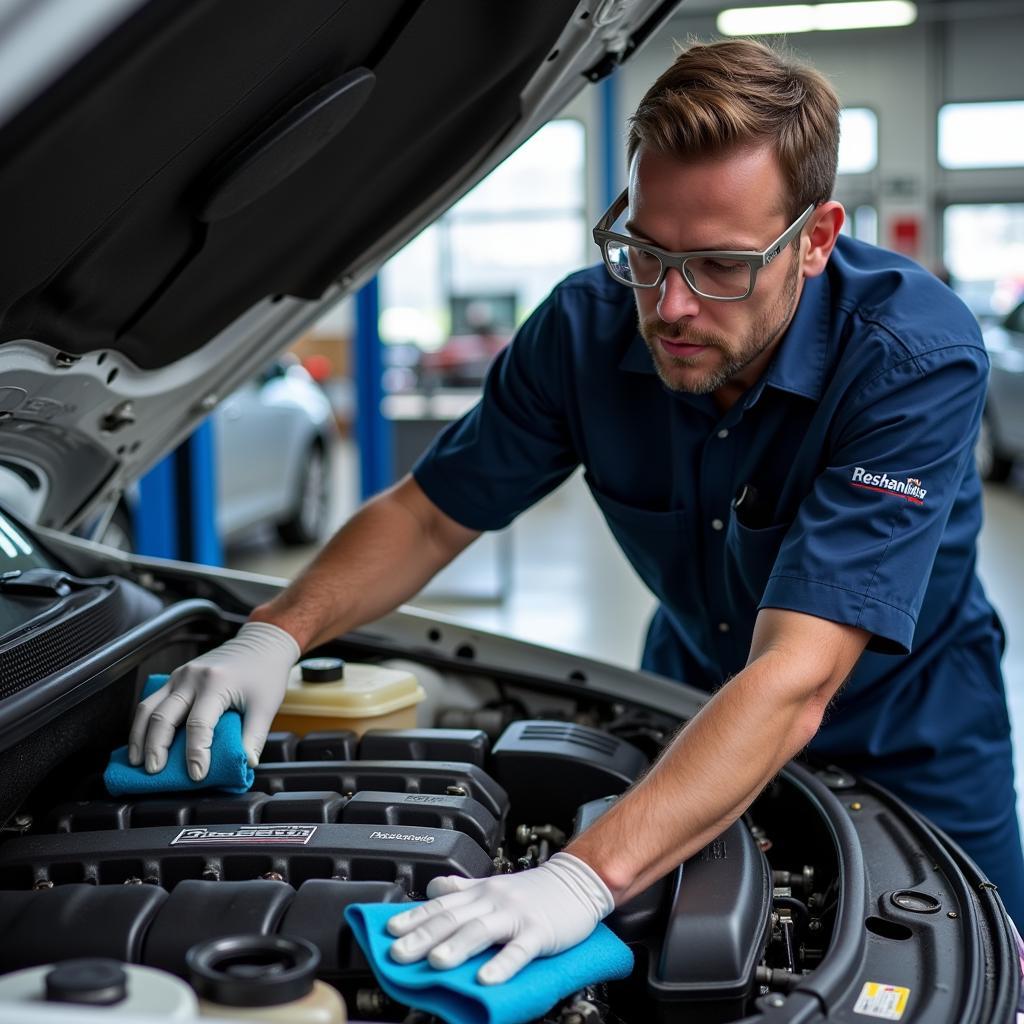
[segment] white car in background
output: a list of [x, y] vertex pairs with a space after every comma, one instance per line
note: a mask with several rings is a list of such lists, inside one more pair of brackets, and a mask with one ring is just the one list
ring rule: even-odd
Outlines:
[[1024, 302], [1020, 302], [1000, 323], [985, 327], [982, 332], [992, 365], [985, 411], [976, 449], [976, 460], [983, 479], [1005, 482], [1010, 476], [1015, 465], [1024, 455]]
[[[239, 387], [220, 404], [212, 415], [217, 483], [216, 522], [220, 540], [229, 541], [259, 525], [274, 526], [278, 537], [288, 545], [309, 545], [324, 541], [331, 518], [332, 465], [340, 438], [333, 411], [323, 390], [295, 357], [282, 357]], [[135, 524], [139, 509], [139, 489], [130, 485], [102, 533], [103, 542], [124, 551], [135, 550]]]

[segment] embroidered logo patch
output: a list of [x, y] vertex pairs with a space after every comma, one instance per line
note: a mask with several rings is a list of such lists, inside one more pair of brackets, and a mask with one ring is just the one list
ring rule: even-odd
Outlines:
[[859, 466], [853, 469], [852, 474], [851, 485], [860, 488], [898, 496], [915, 504], [923, 505], [928, 490], [923, 488], [920, 479], [912, 477], [901, 480], [889, 477], [886, 473], [872, 473]]

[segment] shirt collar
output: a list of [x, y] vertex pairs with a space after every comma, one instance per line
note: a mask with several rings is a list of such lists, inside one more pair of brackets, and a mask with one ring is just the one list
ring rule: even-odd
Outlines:
[[[757, 400], [766, 385], [817, 401], [823, 393], [829, 358], [830, 289], [826, 273], [806, 279], [796, 312], [768, 368], [750, 391], [744, 404], [748, 408]], [[619, 363], [622, 371], [655, 374], [652, 358], [642, 337], [637, 331]]]
[[796, 312], [768, 367], [759, 382], [751, 391], [747, 406], [754, 402], [765, 386], [803, 396], [814, 401], [820, 400], [824, 390], [829, 360], [830, 288], [827, 274], [823, 273], [806, 279]]

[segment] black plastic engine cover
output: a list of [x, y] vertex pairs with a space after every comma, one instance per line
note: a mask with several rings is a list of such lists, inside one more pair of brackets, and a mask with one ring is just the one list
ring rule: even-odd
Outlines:
[[310, 878], [397, 881], [406, 892], [422, 893], [433, 877], [450, 874], [484, 878], [494, 872], [491, 858], [476, 842], [459, 832], [428, 828], [413, 829], [356, 824], [226, 825], [130, 829], [67, 834], [22, 836], [11, 840], [0, 849], [0, 889], [27, 889], [36, 884], [81, 882], [121, 884], [133, 878], [151, 882], [169, 890], [187, 879], [252, 880], [272, 872], [296, 886]]
[[207, 797], [184, 794], [178, 797], [75, 802], [57, 806], [45, 822], [47, 832], [76, 833], [102, 830], [184, 825], [331, 823], [370, 824], [448, 829], [467, 834], [493, 856], [500, 840], [500, 824], [490, 811], [470, 796], [362, 791], [348, 798], [331, 791], [295, 792], [253, 793]]
[[293, 887], [280, 881], [264, 880], [217, 883], [189, 880], [180, 883], [169, 896], [160, 913], [152, 923], [145, 938], [141, 962], [148, 966], [166, 970], [184, 977], [186, 973], [185, 955], [191, 946], [203, 940], [238, 934], [274, 934], [295, 894]]
[[423, 729], [369, 730], [363, 735], [359, 748], [359, 758], [364, 759], [391, 760], [397, 759], [462, 761], [484, 767], [491, 746], [486, 733], [478, 729], [459, 729], [421, 728]]
[[[262, 764], [256, 769], [253, 789], [267, 793], [294, 791], [328, 790], [343, 794], [370, 791], [471, 796], [502, 822], [509, 808], [508, 794], [493, 778], [477, 765], [463, 762], [445, 762], [394, 760], [355, 760]], [[453, 788], [462, 793], [450, 793]]]
[[358, 944], [354, 939], [344, 917], [344, 909], [352, 903], [402, 903], [409, 898], [400, 886], [393, 883], [372, 881], [360, 882], [316, 879], [305, 882], [299, 889], [278, 928], [279, 934], [308, 939], [320, 949], [321, 959], [318, 976], [333, 979], [353, 973], [373, 973]]
[[772, 879], [767, 860], [742, 822], [737, 822], [704, 849], [685, 862], [677, 882], [661, 946], [651, 954], [647, 987], [658, 1002], [685, 1001], [692, 1003], [711, 1003], [736, 1016], [753, 990], [755, 972], [767, 942], [772, 900]]
[[143, 939], [150, 925], [168, 898], [166, 891], [155, 886], [98, 886], [79, 884], [59, 886], [43, 891], [8, 892], [0, 894], [0, 973], [80, 957], [107, 957], [127, 962], [140, 962]]
[[416, 828], [425, 827], [458, 831], [472, 838], [485, 850], [493, 856], [501, 839], [500, 824], [491, 812], [472, 797], [429, 794], [400, 794], [381, 792], [365, 791], [354, 794], [341, 812], [341, 820], [346, 823], [357, 823]]
[[0, 973], [85, 956], [102, 956], [164, 969], [186, 977], [186, 952], [197, 941], [238, 933], [279, 934], [312, 941], [322, 953], [318, 976], [334, 980], [354, 975], [369, 975], [371, 971], [344, 918], [344, 909], [351, 903], [372, 902], [399, 903], [409, 899], [399, 884], [381, 881], [357, 882], [325, 879], [307, 881], [297, 891], [282, 882], [264, 880], [245, 882], [182, 881], [171, 894], [156, 885], [62, 885], [49, 890], [0, 893]]
[[522, 823], [528, 817], [531, 824], [552, 823], [569, 830], [579, 805], [595, 799], [622, 793], [647, 767], [649, 761], [639, 749], [616, 737], [586, 726], [551, 720], [527, 720], [511, 723], [492, 749], [491, 771], [508, 793], [517, 821]]

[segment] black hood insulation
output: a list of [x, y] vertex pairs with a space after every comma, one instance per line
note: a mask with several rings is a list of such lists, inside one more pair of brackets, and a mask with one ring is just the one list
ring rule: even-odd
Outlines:
[[275, 293], [316, 299], [383, 234], [450, 180], [481, 162], [520, 117], [520, 94], [574, 12], [575, 0], [527, 0], [514, 4], [458, 0], [305, 0], [298, 5], [272, 0], [151, 1], [0, 131], [0, 211], [8, 255], [0, 268], [0, 342], [27, 337], [75, 355], [113, 346], [144, 370], [170, 364], [198, 348], [256, 302]]

